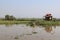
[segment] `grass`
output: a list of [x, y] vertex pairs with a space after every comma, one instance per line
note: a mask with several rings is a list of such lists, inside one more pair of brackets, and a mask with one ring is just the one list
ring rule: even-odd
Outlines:
[[40, 21], [35, 21], [36, 25], [38, 25], [45, 26], [43, 25], [50, 26], [60, 26], [60, 21], [51, 21], [39, 20]]
[[60, 21], [46, 21], [42, 20], [44, 21], [39, 21], [39, 24], [42, 25], [50, 25], [51, 26], [56, 25], [60, 25]]
[[[38, 21], [34, 21], [35, 22], [37, 23], [35, 24], [42, 25], [60, 25], [60, 21], [50, 21], [40, 20]], [[14, 21], [16, 20], [12, 21], [0, 20], [0, 24], [32, 24], [30, 22], [32, 21]], [[32, 22], [33, 23], [33, 20]]]
[[30, 22], [31, 21], [4, 21], [0, 20], [0, 24], [26, 24]]

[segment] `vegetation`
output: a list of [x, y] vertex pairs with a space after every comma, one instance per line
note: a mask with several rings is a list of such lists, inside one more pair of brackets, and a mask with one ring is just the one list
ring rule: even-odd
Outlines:
[[33, 23], [29, 24], [32, 26], [36, 25], [40, 26], [44, 25], [43, 26], [45, 25], [46, 26], [56, 26], [60, 25], [60, 21], [51, 21], [39, 20], [40, 21], [35, 21], [35, 24], [31, 24]]
[[30, 22], [31, 21], [16, 21], [14, 20], [12, 21], [0, 20], [0, 24], [26, 24]]
[[5, 14], [5, 18], [0, 18], [0, 24], [27, 24], [32, 26], [37, 25], [60, 25], [60, 19], [52, 18], [54, 19], [49, 21], [37, 18], [15, 18], [14, 16], [6, 15]]
[[[6, 21], [0, 20], [0, 24], [28, 24], [32, 26], [34, 26], [33, 22], [31, 21]], [[41, 20], [39, 21], [35, 21], [35, 24], [38, 25], [60, 25], [60, 21], [46, 21], [42, 20], [44, 21]]]
[[5, 16], [5, 20], [15, 20], [15, 17], [14, 16], [6, 15]]

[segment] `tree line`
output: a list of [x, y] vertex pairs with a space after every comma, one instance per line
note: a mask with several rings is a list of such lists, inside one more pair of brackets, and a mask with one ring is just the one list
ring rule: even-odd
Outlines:
[[[37, 18], [17, 18], [12, 15], [5, 15], [5, 18], [0, 18], [0, 20], [12, 20], [23, 21], [32, 21], [41, 20], [45, 20], [48, 19], [46, 20], [50, 19], [51, 16], [46, 16], [45, 14], [45, 19], [41, 18], [43, 19]], [[53, 20], [60, 21], [60, 19], [53, 18]]]
[[16, 19], [12, 14], [11, 16], [9, 15], [5, 15], [5, 20], [15, 20]]
[[4, 21], [5, 20], [12, 20], [23, 21], [34, 21], [38, 19], [39, 21], [38, 17], [37, 19], [35, 18], [17, 18], [12, 15], [5, 15]]

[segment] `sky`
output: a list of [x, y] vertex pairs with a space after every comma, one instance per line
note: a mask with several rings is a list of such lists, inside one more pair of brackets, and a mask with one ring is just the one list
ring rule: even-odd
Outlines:
[[8, 14], [8, 15], [12, 15], [18, 18], [43, 18], [44, 15], [48, 13], [51, 13], [52, 14], [54, 18], [60, 18], [60, 0], [0, 0], [0, 18], [3, 17]]

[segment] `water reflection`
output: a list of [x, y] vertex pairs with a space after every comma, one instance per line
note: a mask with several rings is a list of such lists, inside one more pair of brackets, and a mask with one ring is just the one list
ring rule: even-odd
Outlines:
[[[32, 27], [32, 33], [35, 33], [33, 34], [38, 33], [36, 30], [37, 27], [41, 28], [39, 29], [44, 28], [44, 30], [48, 33], [52, 33], [52, 35], [54, 33], [54, 29], [56, 29], [56, 26], [50, 26], [46, 25], [42, 26], [38, 26], [34, 25], [36, 26], [29, 26]], [[52, 32], [53, 30], [53, 33]]]
[[12, 27], [14, 25], [12, 24], [5, 24], [5, 27]]
[[52, 26], [54, 27], [55, 30], [56, 28], [56, 26]]
[[46, 28], [45, 26], [45, 31], [49, 33], [51, 33], [52, 29], [53, 31], [52, 26], [47, 26]]
[[14, 39], [19, 39], [19, 36], [15, 36]]
[[4, 25], [0, 25], [0, 40], [60, 40], [60, 26], [45, 26], [47, 25], [43, 26], [35, 26], [37, 25], [31, 26], [26, 26], [25, 24], [21, 24], [17, 25], [16, 24], [12, 25], [6, 25], [8, 26]]
[[[41, 27], [44, 28], [45, 31], [49, 33], [51, 33], [53, 31], [53, 28], [56, 29], [56, 26], [46, 26], [45, 24], [44, 26], [36, 26], [35, 24], [30, 25], [31, 28], [32, 28], [32, 34], [36, 34], [36, 33], [39, 33], [36, 30], [37, 27], [41, 28]], [[13, 24], [5, 24], [5, 27], [13, 27], [14, 25]], [[15, 24], [15, 25], [19, 25], [19, 24]], [[31, 34], [27, 34], [27, 35], [31, 35]], [[22, 26], [23, 27], [23, 26]], [[26, 35], [26, 34], [25, 34]]]
[[38, 32], [36, 30], [37, 28], [35, 24], [31, 25], [33, 26], [29, 26], [32, 28], [32, 34], [37, 34]]

